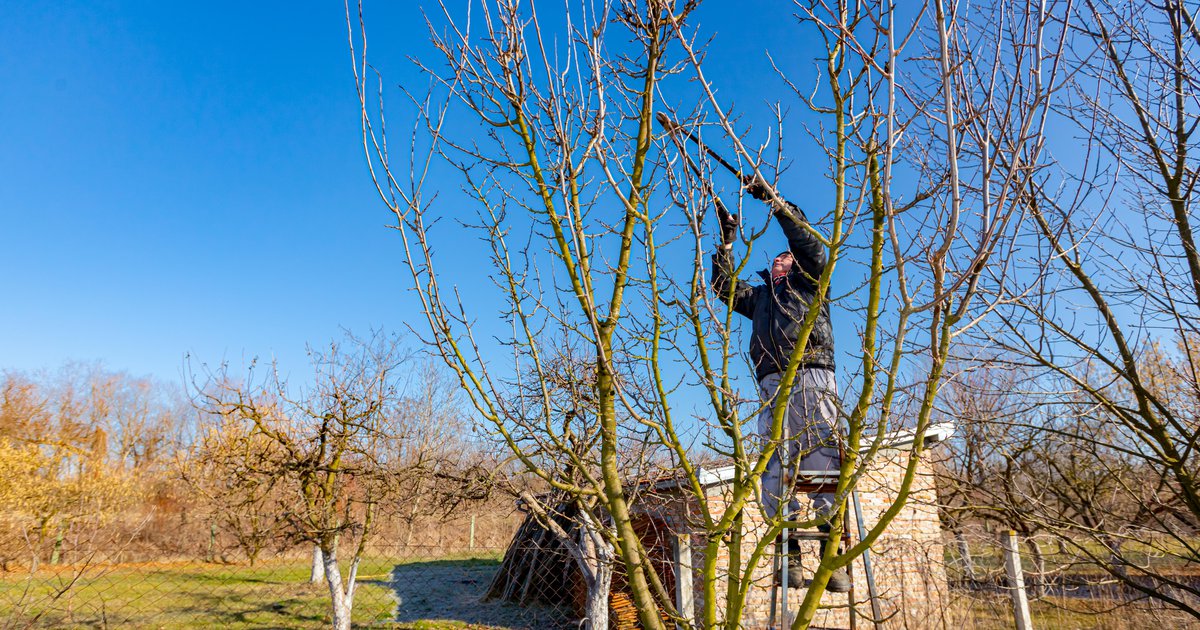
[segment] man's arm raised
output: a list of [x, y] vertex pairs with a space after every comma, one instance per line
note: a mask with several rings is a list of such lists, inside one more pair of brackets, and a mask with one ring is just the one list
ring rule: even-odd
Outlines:
[[747, 317], [753, 317], [753, 289], [749, 284], [734, 277], [734, 269], [732, 253], [732, 245], [737, 240], [738, 224], [738, 216], [730, 213], [719, 199], [714, 198], [717, 216], [720, 222], [722, 241], [713, 255], [712, 278], [711, 282], [714, 292], [723, 300], [728, 299], [732, 287], [733, 297], [733, 311]]
[[749, 175], [742, 180], [747, 192], [756, 199], [766, 202], [783, 231], [794, 259], [799, 268], [814, 281], [822, 274], [827, 263], [827, 252], [823, 243], [805, 226], [810, 225], [801, 209], [794, 204], [784, 200], [761, 176]]

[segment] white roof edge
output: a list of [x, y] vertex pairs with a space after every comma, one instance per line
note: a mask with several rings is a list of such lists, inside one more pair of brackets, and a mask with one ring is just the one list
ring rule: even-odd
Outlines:
[[[718, 468], [711, 469], [702, 467], [697, 468], [697, 476], [701, 486], [708, 486], [733, 480], [736, 466], [729, 465]], [[911, 446], [915, 440], [915, 429], [902, 429], [884, 433], [882, 447], [895, 449]], [[952, 421], [931, 424], [926, 430], [924, 440], [926, 446], [944, 441], [954, 434], [957, 425]], [[684, 484], [681, 479], [673, 478], [661, 481], [654, 485], [656, 489], [667, 489], [677, 487]], [[866, 451], [874, 440], [874, 437], [864, 437], [863, 441], [868, 443], [860, 448], [860, 452]]]

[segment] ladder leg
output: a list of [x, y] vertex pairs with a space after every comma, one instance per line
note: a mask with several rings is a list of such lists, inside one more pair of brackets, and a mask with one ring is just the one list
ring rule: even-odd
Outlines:
[[[879, 628], [882, 623], [882, 613], [874, 577], [871, 553], [869, 549], [864, 551], [862, 558], [872, 616], [872, 623], [875, 628]], [[858, 537], [860, 541], [866, 534], [860, 499], [858, 490], [854, 489], [851, 494], [856, 517]]]
[[[857, 615], [855, 593], [855, 584], [853, 568], [853, 560], [846, 567], [850, 582], [850, 587], [848, 593], [849, 620], [850, 630], [857, 630]], [[842, 549], [849, 549], [850, 543], [849, 536], [844, 524], [842, 539]]]
[[781, 567], [780, 554], [781, 548], [781, 544], [778, 540], [775, 544], [775, 552], [772, 562], [772, 573], [770, 577], [771, 582], [770, 593], [770, 600], [768, 624], [769, 628], [774, 629], [776, 625], [777, 600], [778, 596], [779, 586], [776, 582], [776, 578], [779, 574]]
[[780, 605], [780, 627], [790, 626], [791, 622], [789, 614], [789, 590], [788, 577], [789, 547], [788, 530], [784, 528], [782, 537], [779, 543], [781, 551], [779, 555], [780, 561], [780, 571], [779, 580], [782, 584], [779, 590], [781, 594]]

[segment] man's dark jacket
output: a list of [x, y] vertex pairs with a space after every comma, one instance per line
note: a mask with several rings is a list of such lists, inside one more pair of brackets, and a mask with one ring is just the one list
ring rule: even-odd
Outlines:
[[[734, 311], [752, 320], [750, 353], [759, 381], [770, 374], [783, 372], [795, 346], [802, 323], [817, 295], [817, 282], [827, 263], [826, 249], [815, 236], [804, 228], [805, 217], [798, 207], [791, 203], [777, 204], [773, 212], [785, 234], [795, 262], [786, 277], [778, 282], [772, 282], [769, 270], [760, 272], [766, 283], [755, 286], [734, 277], [732, 254], [728, 248], [719, 247], [713, 257], [712, 286], [722, 299], [727, 298], [732, 284]], [[823, 300], [800, 363], [801, 367], [835, 369], [835, 355], [828, 300]]]

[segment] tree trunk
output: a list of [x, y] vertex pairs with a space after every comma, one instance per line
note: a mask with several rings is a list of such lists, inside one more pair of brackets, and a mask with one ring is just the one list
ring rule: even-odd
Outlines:
[[580, 556], [576, 558], [581, 568], [587, 590], [585, 608], [584, 630], [608, 630], [609, 618], [609, 599], [612, 579], [614, 550], [599, 530], [600, 525], [582, 508], [579, 531], [579, 546]]
[[61, 559], [61, 553], [63, 544], [65, 525], [61, 524], [56, 529], [56, 535], [52, 551], [49, 562], [50, 565], [54, 566], [59, 564]]
[[325, 582], [323, 555], [319, 545], [313, 544], [309, 584], [321, 584]]
[[352, 600], [348, 593], [348, 589], [344, 589], [337, 559], [337, 541], [335, 537], [332, 543], [321, 548], [326, 580], [331, 596], [332, 630], [351, 630]]
[[612, 573], [611, 566], [601, 566], [597, 575], [585, 580], [587, 586], [586, 609], [585, 607], [586, 616], [583, 627], [584, 630], [608, 630], [609, 618], [609, 601]]
[[1030, 550], [1036, 574], [1036, 577], [1032, 580], [1033, 584], [1033, 593], [1035, 598], [1040, 599], [1046, 597], [1045, 568], [1045, 557], [1037, 541], [1029, 536], [1026, 540], [1026, 545]]
[[211, 563], [215, 561], [216, 527], [215, 521], [210, 521], [210, 533], [207, 550], [206, 561]]
[[1121, 542], [1113, 537], [1106, 534], [1103, 534], [1098, 537], [1108, 551], [1109, 558], [1108, 558], [1110, 570], [1120, 579], [1125, 582], [1129, 582], [1131, 578], [1128, 572], [1121, 550]]
[[37, 529], [36, 539], [36, 543], [32, 548], [31, 573], [36, 573], [42, 560], [40, 556], [44, 549], [44, 543], [46, 539], [49, 526], [49, 517], [42, 519]]
[[[605, 496], [605, 505], [612, 519], [612, 527], [615, 531], [626, 576], [626, 584], [637, 609], [640, 623], [647, 630], [665, 630], [665, 626], [660, 617], [645, 572], [653, 569], [645, 565], [637, 550], [637, 533], [633, 527], [628, 501], [623, 488], [622, 469], [618, 462], [617, 453], [618, 446], [614, 378], [609, 365], [599, 360], [596, 390], [600, 408], [599, 421], [602, 437], [600, 445], [600, 470], [603, 480], [601, 488]], [[611, 356], [611, 328], [604, 332], [605, 339], [601, 349], [605, 356]]]
[[410, 549], [417, 519], [419, 513], [418, 511], [422, 496], [424, 476], [418, 478], [416, 486], [416, 490], [413, 497], [410, 510], [408, 517], [408, 526], [403, 545], [406, 552]]
[[968, 544], [962, 531], [956, 529], [954, 533], [959, 556], [960, 555], [963, 577], [971, 583], [975, 583], [977, 578], [974, 567], [973, 560]]

